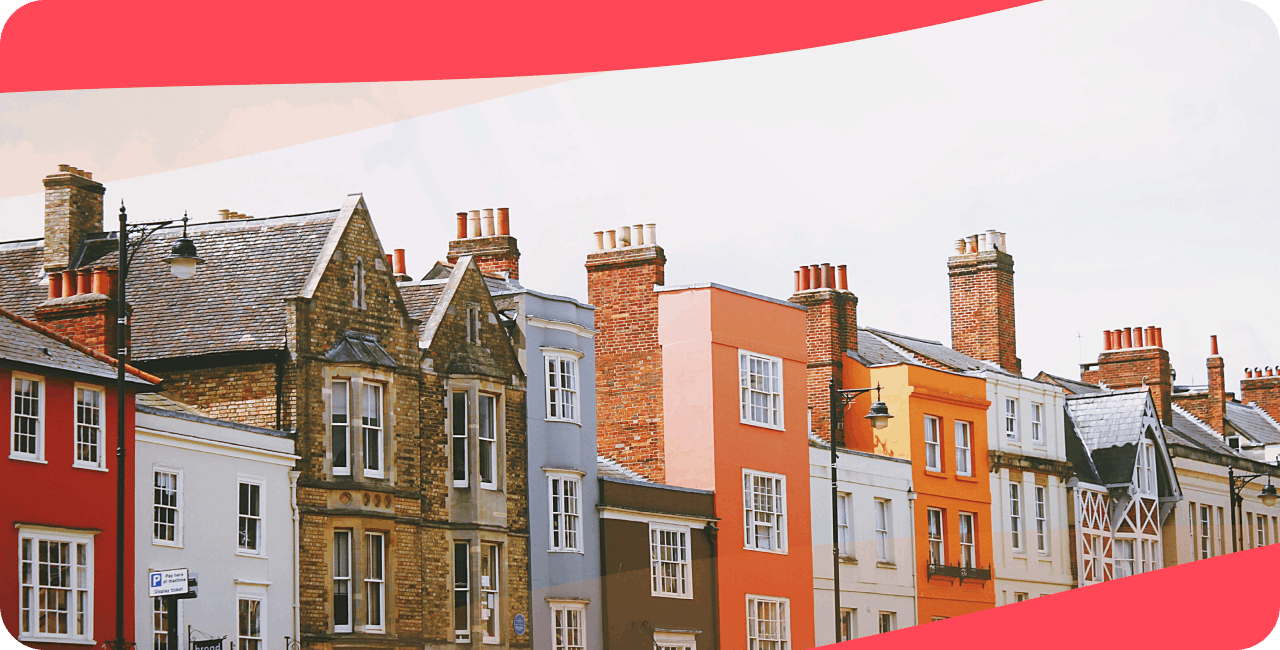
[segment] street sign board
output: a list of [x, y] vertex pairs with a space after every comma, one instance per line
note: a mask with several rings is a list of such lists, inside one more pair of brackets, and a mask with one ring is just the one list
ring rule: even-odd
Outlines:
[[191, 650], [222, 650], [223, 644], [223, 638], [218, 639], [202, 640], [193, 640], [191, 643]]
[[150, 572], [148, 581], [150, 597], [165, 596], [181, 594], [188, 592], [188, 572], [186, 568]]

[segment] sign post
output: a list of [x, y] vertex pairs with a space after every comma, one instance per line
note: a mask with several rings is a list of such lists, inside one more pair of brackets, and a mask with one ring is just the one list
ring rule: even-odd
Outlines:
[[197, 574], [188, 572], [186, 568], [177, 569], [149, 572], [148, 580], [149, 596], [153, 598], [161, 597], [165, 612], [165, 624], [168, 640], [168, 647], [175, 650], [179, 647], [177, 623], [177, 600], [197, 597]]

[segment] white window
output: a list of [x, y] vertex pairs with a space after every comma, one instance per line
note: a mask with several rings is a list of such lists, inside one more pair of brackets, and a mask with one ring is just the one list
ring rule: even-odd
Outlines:
[[1116, 558], [1115, 565], [1115, 576], [1117, 579], [1134, 575], [1135, 570], [1134, 563], [1134, 541], [1131, 539], [1126, 540], [1118, 539], [1114, 541], [1115, 556]]
[[180, 472], [173, 470], [158, 470], [153, 471], [153, 544], [181, 546]]
[[454, 577], [454, 613], [455, 643], [470, 642], [470, 579], [469, 544], [465, 542], [455, 542], [454, 547], [453, 571]]
[[896, 616], [896, 612], [879, 612], [879, 633], [884, 633], [891, 632], [897, 629]]
[[166, 598], [154, 597], [152, 611], [152, 628], [153, 650], [179, 650], [175, 648], [171, 648], [168, 642], [168, 617], [170, 613], [168, 603], [173, 602]]
[[694, 634], [690, 633], [682, 633], [657, 631], [652, 634], [656, 650], [696, 650], [696, 642]]
[[1200, 505], [1200, 555], [1201, 559], [1207, 559], [1212, 556], [1211, 526], [1212, 512], [1211, 507], [1206, 505]]
[[351, 582], [352, 577], [350, 558], [351, 532], [344, 530], [334, 531], [333, 556], [333, 605], [334, 631], [338, 633], [352, 632], [352, 605]]
[[13, 403], [11, 419], [11, 458], [26, 460], [43, 460], [43, 381], [38, 378], [13, 373], [12, 377]]
[[1263, 514], [1256, 517], [1256, 547], [1259, 547], [1267, 545], [1266, 532], [1266, 518]]
[[945, 546], [943, 536], [943, 512], [935, 508], [928, 508], [927, 515], [929, 554], [929, 564], [942, 565], [946, 564], [945, 553]]
[[577, 358], [566, 354], [545, 353], [547, 389], [546, 397], [547, 407], [546, 420], [578, 422], [578, 402]]
[[1028, 594], [1024, 592], [1015, 592], [1014, 597], [1014, 602], [1023, 602], [1028, 600]]
[[747, 595], [748, 623], [748, 650], [789, 650], [789, 599]]
[[937, 471], [942, 471], [941, 454], [940, 427], [941, 422], [939, 418], [926, 415], [924, 419], [925, 463], [926, 470]]
[[262, 554], [262, 521], [260, 507], [260, 492], [261, 488], [259, 484], [240, 481], [239, 486], [238, 504], [239, 518], [238, 534], [240, 552], [251, 554]]
[[76, 386], [76, 430], [74, 466], [96, 469], [105, 469], [104, 439], [102, 422], [103, 394], [101, 390]]
[[468, 487], [468, 467], [469, 457], [468, 448], [469, 412], [470, 396], [468, 392], [455, 390], [452, 394], [452, 406], [450, 413], [452, 434], [451, 438], [452, 480], [454, 487]]
[[383, 386], [375, 383], [363, 383], [361, 406], [362, 410], [362, 446], [364, 477], [382, 478], [386, 475], [384, 469], [383, 412]]
[[480, 468], [480, 480], [482, 488], [497, 489], [497, 428], [496, 399], [494, 395], [479, 394], [479, 411], [478, 452]]
[[238, 600], [238, 627], [239, 631], [237, 649], [242, 650], [263, 650], [262, 615], [262, 600], [253, 598], [241, 597]]
[[1038, 403], [1032, 403], [1031, 424], [1031, 433], [1033, 442], [1039, 444], [1044, 444], [1043, 425], [1043, 416], [1044, 408], [1042, 404]]
[[499, 559], [499, 546], [495, 544], [481, 544], [480, 575], [482, 637], [483, 643], [499, 643], [499, 616], [500, 606]]
[[581, 517], [580, 478], [572, 475], [548, 474], [551, 522], [550, 533], [550, 551], [582, 552], [580, 531]]
[[331, 382], [331, 420], [330, 424], [333, 459], [332, 464], [334, 475], [347, 475], [351, 474], [350, 465], [350, 423], [349, 418], [350, 386], [348, 381], [343, 380]]
[[1016, 399], [1012, 398], [1005, 398], [1005, 417], [1004, 415], [1006, 438], [1015, 442], [1019, 439], [1018, 420], [1018, 403]]
[[840, 637], [837, 642], [855, 639], [857, 635], [857, 627], [856, 623], [857, 613], [857, 609], [846, 608], [842, 608], [840, 615]]
[[1138, 570], [1141, 574], [1152, 570], [1150, 563], [1150, 542], [1144, 539], [1139, 541], [1140, 554], [1138, 566]]
[[839, 549], [839, 555], [846, 557], [853, 557], [853, 544], [851, 524], [851, 495], [847, 493], [839, 493], [837, 500], [837, 510], [836, 517], [838, 529]]
[[1217, 537], [1219, 554], [1226, 554], [1225, 537], [1225, 533], [1226, 519], [1224, 509], [1221, 507], [1217, 507]]
[[1150, 494], [1156, 493], [1155, 464], [1155, 451], [1153, 443], [1149, 440], [1143, 439], [1138, 448], [1135, 471], [1137, 482], [1137, 491]]
[[366, 600], [365, 605], [365, 631], [378, 632], [385, 630], [385, 536], [380, 533], [367, 533], [365, 537], [366, 547], [366, 567], [364, 579]]
[[1022, 532], [1021, 484], [1015, 482], [1010, 484], [1009, 499], [1010, 527], [1013, 549], [1019, 551], [1023, 551]]
[[969, 422], [955, 421], [956, 471], [958, 476], [972, 476], [973, 470], [972, 466], [971, 433], [972, 426]]
[[745, 548], [754, 550], [778, 552], [786, 552], [785, 506], [785, 478], [778, 475], [758, 473], [744, 470], [744, 500]]
[[1050, 549], [1049, 545], [1047, 491], [1045, 487], [1036, 485], [1034, 489], [1035, 499], [1035, 521], [1037, 540], [1037, 549], [1040, 554], [1047, 555]]
[[585, 631], [584, 627], [585, 611], [584, 605], [580, 603], [558, 603], [552, 602], [551, 607], [553, 634], [553, 650], [585, 650]]
[[691, 598], [690, 528], [674, 526], [649, 523], [651, 562], [651, 595], [665, 597]]
[[959, 513], [959, 537], [961, 552], [961, 567], [972, 568], [976, 566], [975, 516], [973, 513], [962, 513]]
[[19, 527], [20, 594], [19, 639], [25, 641], [88, 641], [92, 639], [93, 569], [93, 540], [91, 536], [64, 531], [35, 530]]
[[480, 341], [480, 318], [479, 309], [475, 307], [469, 307], [467, 310], [467, 331], [469, 343], [478, 344]]
[[739, 351], [740, 369], [740, 394], [741, 422], [751, 424], [756, 424], [779, 429], [783, 428], [781, 359]]
[[877, 560], [884, 562], [892, 562], [890, 535], [891, 517], [890, 501], [883, 499], [875, 499], [875, 533], [877, 545]]
[[1102, 544], [1102, 536], [1095, 534], [1084, 536], [1089, 543], [1089, 551], [1087, 562], [1088, 579], [1097, 582], [1101, 582], [1103, 578], [1101, 559], [1103, 551]]

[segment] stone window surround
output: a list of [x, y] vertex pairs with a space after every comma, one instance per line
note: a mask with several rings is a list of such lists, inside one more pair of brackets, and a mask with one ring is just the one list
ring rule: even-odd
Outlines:
[[[324, 365], [322, 371], [324, 385], [322, 396], [324, 403], [324, 420], [323, 431], [325, 455], [324, 471], [331, 477], [348, 477], [354, 480], [372, 480], [394, 484], [396, 477], [396, 468], [394, 464], [396, 441], [394, 433], [396, 429], [395, 413], [396, 393], [395, 373], [388, 369], [352, 364]], [[365, 476], [364, 471], [360, 416], [363, 396], [362, 385], [366, 380], [383, 385], [383, 425], [382, 429], [383, 465], [382, 476]], [[335, 474], [333, 465], [334, 453], [331, 428], [332, 416], [332, 384], [336, 379], [350, 382], [347, 408], [348, 446], [348, 473], [339, 472]]]
[[[469, 395], [467, 443], [467, 478], [465, 485], [449, 480], [452, 489], [471, 489], [478, 485], [481, 489], [504, 491], [506, 475], [505, 468], [506, 444], [505, 427], [506, 385], [487, 377], [471, 376], [454, 376], [446, 381], [447, 393], [446, 402], [449, 406], [448, 422], [445, 431], [453, 432], [452, 396], [457, 392], [466, 391]], [[479, 398], [482, 393], [495, 397], [494, 420], [495, 429], [494, 462], [495, 466], [494, 483], [480, 483], [479, 478]], [[448, 475], [453, 477], [453, 456], [450, 449]]]
[[[453, 549], [455, 544], [466, 543], [468, 551], [468, 585], [470, 617], [470, 639], [482, 640], [484, 644], [499, 643], [485, 637], [481, 617], [482, 600], [481, 557], [485, 547], [489, 545], [498, 545], [498, 601], [499, 621], [509, 621], [510, 617], [506, 615], [511, 596], [511, 590], [507, 588], [510, 572], [507, 539], [505, 534], [486, 531], [470, 530], [453, 531], [448, 541], [450, 572], [449, 570], [450, 600], [452, 604], [454, 579], [453, 558]], [[452, 620], [452, 605], [449, 614]], [[501, 627], [499, 627], [499, 638], [501, 638]]]
[[[393, 520], [346, 516], [329, 518], [326, 522], [324, 537], [326, 543], [324, 551], [326, 584], [325, 589], [325, 612], [328, 628], [341, 635], [357, 633], [382, 635], [394, 634], [397, 613], [395, 598], [388, 596], [394, 594], [397, 572], [397, 561], [395, 552], [396, 534]], [[367, 598], [364, 586], [366, 577], [367, 536], [370, 532], [383, 535], [383, 626], [369, 629], [362, 623], [367, 620]], [[351, 623], [350, 630], [335, 630], [333, 604], [333, 577], [335, 573], [333, 554], [333, 538], [336, 531], [349, 531], [349, 615]]]

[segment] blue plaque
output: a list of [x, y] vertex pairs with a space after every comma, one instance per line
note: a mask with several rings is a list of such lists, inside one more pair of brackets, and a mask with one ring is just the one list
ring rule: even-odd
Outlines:
[[514, 630], [517, 636], [523, 636], [526, 630], [526, 622], [523, 614], [516, 614], [513, 620], [513, 624]]

